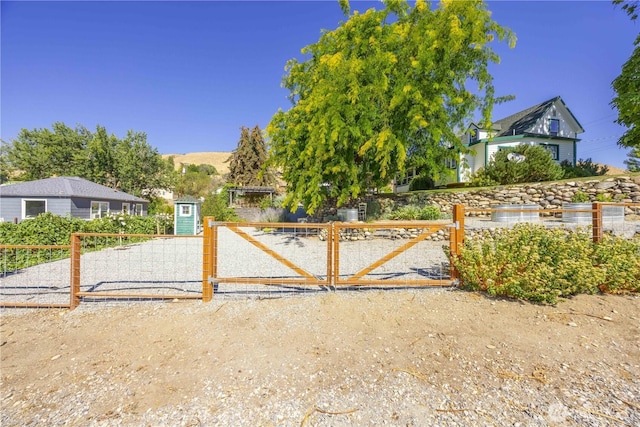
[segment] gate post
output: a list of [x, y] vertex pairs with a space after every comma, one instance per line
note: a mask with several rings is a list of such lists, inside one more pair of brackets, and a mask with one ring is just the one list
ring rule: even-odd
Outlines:
[[592, 229], [593, 235], [592, 239], [594, 243], [598, 243], [601, 241], [603, 232], [602, 225], [602, 205], [595, 201], [592, 205]]
[[80, 298], [78, 294], [80, 290], [80, 276], [81, 266], [80, 262], [81, 250], [81, 243], [80, 236], [73, 232], [70, 237], [70, 251], [71, 249], [70, 258], [70, 310], [75, 309], [80, 303]]
[[[460, 254], [460, 246], [464, 240], [464, 205], [460, 204], [453, 205], [453, 219], [455, 227], [450, 231], [450, 250], [451, 256]], [[450, 264], [450, 271], [451, 279], [454, 280], [459, 278], [459, 274], [451, 261]]]
[[209, 282], [209, 277], [215, 277], [216, 273], [216, 267], [215, 263], [217, 248], [217, 230], [216, 226], [212, 224], [215, 219], [212, 217], [204, 217], [203, 240], [202, 278], [202, 302], [211, 302], [213, 295], [213, 284]]

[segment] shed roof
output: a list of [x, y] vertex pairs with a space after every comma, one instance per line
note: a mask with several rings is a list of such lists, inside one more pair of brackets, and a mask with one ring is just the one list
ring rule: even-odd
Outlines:
[[44, 179], [0, 186], [0, 197], [68, 197], [87, 198], [103, 200], [112, 200], [130, 202], [147, 202], [146, 200], [130, 194], [95, 183], [79, 177], [53, 177]]

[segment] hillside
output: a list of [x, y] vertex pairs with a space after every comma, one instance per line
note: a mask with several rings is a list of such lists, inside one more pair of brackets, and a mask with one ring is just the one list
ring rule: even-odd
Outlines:
[[231, 157], [231, 152], [194, 152], [196, 153], [176, 154], [163, 154], [162, 157], [166, 159], [173, 156], [176, 169], [180, 168], [182, 163], [195, 164], [195, 165], [204, 164], [213, 165], [221, 175], [223, 175], [229, 172], [229, 164], [225, 162]]
[[[232, 152], [193, 152], [195, 153], [177, 154], [163, 154], [162, 157], [167, 158], [173, 155], [176, 169], [180, 168], [182, 163], [197, 164], [206, 164], [213, 165], [221, 175], [223, 175], [229, 172], [229, 165], [226, 161], [231, 156]], [[615, 175], [622, 175], [628, 173], [625, 169], [619, 168], [614, 166], [608, 165], [609, 170], [606, 175], [612, 176]]]

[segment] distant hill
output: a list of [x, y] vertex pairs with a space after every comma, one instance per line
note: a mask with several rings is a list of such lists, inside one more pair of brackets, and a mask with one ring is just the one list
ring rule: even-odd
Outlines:
[[[229, 163], [225, 162], [231, 156], [232, 152], [194, 152], [196, 153], [176, 154], [163, 154], [162, 157], [167, 158], [173, 155], [175, 165], [177, 170], [181, 167], [181, 163], [198, 164], [207, 164], [212, 165], [215, 167], [219, 174], [223, 175], [229, 172]], [[628, 172], [624, 169], [609, 165], [608, 166], [609, 170], [606, 175], [622, 175]]]
[[162, 157], [166, 159], [173, 156], [176, 169], [180, 169], [182, 163], [194, 164], [196, 165], [205, 164], [212, 165], [215, 167], [219, 174], [223, 175], [229, 172], [229, 163], [225, 163], [227, 159], [231, 156], [232, 152], [194, 152], [196, 153], [176, 154], [163, 154]]

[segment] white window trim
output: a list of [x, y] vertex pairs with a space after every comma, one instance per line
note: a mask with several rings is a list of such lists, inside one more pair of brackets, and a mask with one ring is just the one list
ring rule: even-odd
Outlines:
[[139, 203], [135, 204], [135, 215], [140, 216], [144, 215], [143, 214], [143, 204]]
[[26, 202], [31, 201], [35, 201], [42, 202], [42, 200], [45, 204], [45, 213], [48, 212], [48, 203], [46, 199], [22, 199], [22, 218], [25, 219], [29, 219], [36, 218], [32, 216], [28, 217], [26, 215]]
[[[96, 219], [101, 218], [107, 215], [110, 211], [110, 206], [109, 202], [103, 201], [97, 201], [99, 200], [93, 201], [92, 199], [90, 207], [90, 219]], [[98, 216], [94, 216], [93, 211], [93, 207], [94, 203], [100, 204], [99, 205], [98, 212]], [[102, 212], [101, 206], [106, 204], [106, 207], [107, 205], [106, 211]]]
[[[131, 215], [131, 204], [128, 202], [123, 202], [122, 204], [122, 208], [121, 210], [123, 214]], [[125, 207], [126, 205], [126, 209], [125, 211]]]
[[[188, 217], [192, 216], [192, 205], [183, 204], [185, 205], [180, 205], [179, 214], [179, 216], [186, 217]], [[183, 210], [183, 208], [188, 208], [188, 213], [184, 213]]]

